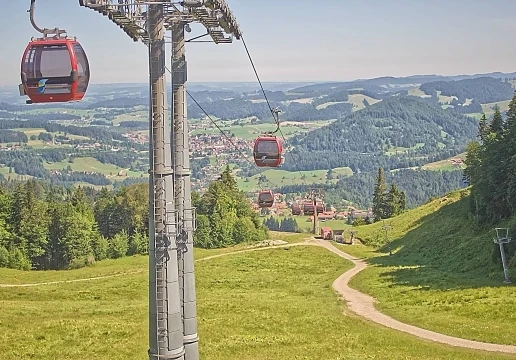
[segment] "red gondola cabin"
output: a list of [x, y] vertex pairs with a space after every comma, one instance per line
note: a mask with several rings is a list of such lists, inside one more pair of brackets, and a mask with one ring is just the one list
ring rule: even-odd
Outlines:
[[301, 208], [299, 204], [293, 204], [291, 208], [292, 214], [293, 215], [300, 215], [301, 213]]
[[314, 215], [314, 206], [312, 202], [305, 202], [303, 207], [303, 211], [304, 215], [308, 215], [309, 216]]
[[60, 39], [41, 39], [30, 41], [23, 55], [21, 67], [21, 76], [22, 84], [20, 89], [21, 95], [26, 95], [31, 99], [26, 103], [45, 103], [78, 101], [82, 99], [88, 87], [90, 76], [89, 64], [85, 51], [76, 39], [64, 38]]
[[318, 202], [316, 205], [317, 213], [318, 214], [320, 214], [324, 212], [325, 211], [325, 207], [323, 203]]
[[267, 208], [272, 207], [272, 206], [274, 202], [274, 195], [272, 191], [271, 190], [267, 190], [265, 191], [261, 191], [258, 196], [258, 204], [260, 208]]
[[255, 162], [258, 167], [277, 167], [282, 164], [284, 159], [282, 154], [283, 150], [282, 145], [280, 138], [273, 136], [261, 136], [256, 139], [254, 144], [253, 155]]

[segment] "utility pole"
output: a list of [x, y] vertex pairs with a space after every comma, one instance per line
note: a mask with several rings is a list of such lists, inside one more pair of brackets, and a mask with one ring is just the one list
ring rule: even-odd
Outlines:
[[309, 198], [313, 205], [314, 209], [313, 229], [312, 230], [314, 235], [318, 235], [318, 220], [317, 201], [318, 197], [319, 197], [321, 202], [322, 200], [322, 195], [320, 191], [320, 189], [311, 189], [309, 192]]
[[[191, 190], [188, 125], [186, 114], [186, 77], [185, 42], [197, 42], [232, 43], [233, 38], [240, 39], [242, 35], [238, 24], [225, 0], [186, 0], [179, 2], [168, 0], [131, 0], [119, 5], [110, 0], [79, 0], [80, 5], [101, 13], [119, 27], [134, 41], [142, 41], [149, 49], [150, 108], [149, 113], [149, 315], [149, 360], [199, 360], [198, 346], [193, 248], [193, 234], [195, 226], [195, 211], [191, 202]], [[172, 30], [172, 121], [169, 122], [165, 81], [166, 59], [165, 30]], [[190, 30], [189, 23], [201, 23], [206, 29], [206, 34], [185, 40], [185, 29]], [[212, 41], [197, 40], [208, 35]]]
[[388, 231], [393, 228], [392, 227], [390, 223], [388, 224], [386, 224], [385, 220], [383, 220], [383, 224], [382, 228], [385, 232], [385, 236], [386, 242], [388, 246], [389, 251], [389, 255], [392, 255], [392, 251], [390, 241], [388, 235]]
[[354, 239], [354, 235], [359, 231], [355, 230], [348, 230], [348, 231], [350, 235], [350, 245], [353, 245]]
[[495, 228], [497, 236], [496, 240], [495, 238], [493, 243], [497, 243], [499, 245], [502, 263], [503, 268], [504, 272], [504, 283], [508, 284], [511, 283], [511, 282], [509, 278], [509, 274], [507, 264], [505, 251], [504, 246], [504, 244], [508, 243], [512, 240], [508, 235], [508, 228]]

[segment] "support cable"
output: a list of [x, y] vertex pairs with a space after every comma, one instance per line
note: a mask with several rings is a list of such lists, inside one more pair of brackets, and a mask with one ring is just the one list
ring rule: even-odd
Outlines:
[[[251, 166], [256, 167], [256, 164], [255, 164], [249, 160], [247, 156], [241, 151], [231, 139], [220, 127], [204, 109], [190, 93], [190, 92], [186, 90], [186, 92], [188, 95], [201, 110], [210, 121], [220, 132], [228, 141], [239, 153], [242, 158], [248, 162]], [[268, 183], [274, 188], [278, 188], [276, 184], [275, 184], [269, 180], [263, 175], [260, 175], [265, 178]], [[259, 186], [262, 191], [264, 189], [261, 187], [259, 181], [258, 183], [258, 187]]]
[[[249, 51], [243, 36], [241, 38], [243, 44], [249, 60], [251, 64], [262, 92], [265, 100], [270, 111], [277, 125], [277, 129], [273, 133], [279, 131], [285, 145], [288, 143], [282, 131], [280, 126], [279, 115], [277, 115], [278, 109], [273, 109], [266, 94], [265, 90], [262, 83], [251, 55]], [[308, 188], [308, 186], [302, 174], [298, 169], [298, 173], [300, 174], [301, 179]], [[292, 155], [292, 152], [289, 153]]]

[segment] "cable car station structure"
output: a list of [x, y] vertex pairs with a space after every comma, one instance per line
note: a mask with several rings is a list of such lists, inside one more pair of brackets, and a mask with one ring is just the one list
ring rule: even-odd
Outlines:
[[[131, 1], [79, 0], [80, 5], [98, 12], [107, 17], [120, 28], [134, 41], [140, 41], [148, 46], [150, 91], [149, 129], [150, 149], [149, 191], [150, 203], [149, 254], [149, 359], [154, 360], [199, 360], [193, 249], [193, 238], [195, 215], [191, 200], [191, 189], [188, 126], [186, 112], [186, 99], [187, 63], [185, 57], [185, 43], [207, 35], [217, 44], [233, 42], [233, 38], [240, 39], [241, 33], [235, 18], [224, 0], [187, 0], [180, 2], [161, 0]], [[166, 62], [165, 33], [168, 29], [172, 34], [172, 121], [169, 121], [165, 78]], [[189, 23], [201, 23], [206, 29], [206, 35], [185, 40], [185, 31], [190, 31]]]

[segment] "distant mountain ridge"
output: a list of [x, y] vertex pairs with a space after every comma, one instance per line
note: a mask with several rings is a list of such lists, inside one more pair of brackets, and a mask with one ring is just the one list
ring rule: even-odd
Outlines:
[[405, 77], [394, 77], [388, 76], [366, 79], [357, 79], [352, 81], [336, 82], [315, 82], [298, 88], [294, 88], [289, 91], [294, 92], [302, 90], [305, 91], [311, 87], [316, 87], [320, 89], [329, 89], [337, 87], [352, 87], [361, 84], [380, 86], [393, 85], [420, 85], [428, 82], [443, 81], [453, 81], [485, 77], [496, 78], [494, 79], [516, 78], [516, 72], [507, 73], [497, 72], [485, 73], [487, 74], [461, 75], [446, 76], [440, 75], [413, 75]]
[[[348, 81], [312, 81], [282, 82], [278, 81], [274, 82], [263, 81], [264, 86], [267, 90], [276, 91], [282, 91], [293, 90], [304, 86], [319, 85], [327, 85], [332, 84], [336, 86], [341, 86], [347, 84], [365, 83], [375, 85], [398, 84], [420, 84], [433, 81], [444, 81], [461, 80], [482, 77], [490, 77], [499, 79], [510, 78], [516, 78], [516, 72], [505, 73], [501, 72], [492, 72], [488, 73], [452, 75], [448, 76], [433, 74], [424, 74], [401, 77], [386, 76], [374, 78], [357, 79]], [[187, 86], [190, 91], [211, 91], [218, 90], [241, 91], [250, 91], [259, 90], [259, 86], [255, 81], [233, 82], [224, 82], [188, 82]], [[147, 87], [146, 83], [126, 83], [96, 84], [92, 83], [89, 88], [104, 88], [108, 87], [119, 88], [141, 88], [143, 86]], [[0, 85], [0, 92], [18, 92], [18, 85]]]

